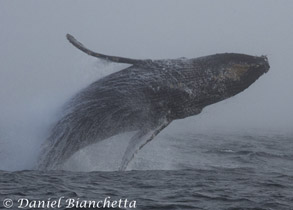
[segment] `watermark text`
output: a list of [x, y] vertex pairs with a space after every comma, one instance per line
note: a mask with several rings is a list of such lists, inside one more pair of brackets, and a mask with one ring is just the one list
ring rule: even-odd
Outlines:
[[29, 208], [38, 209], [50, 209], [69, 208], [67, 209], [74, 208], [86, 209], [89, 208], [103, 209], [112, 208], [120, 208], [135, 209], [137, 205], [136, 200], [121, 199], [123, 198], [117, 199], [113, 199], [109, 196], [102, 199], [88, 199], [88, 200], [80, 198], [66, 198], [62, 196], [58, 198], [49, 198], [45, 200], [35, 200], [24, 198], [20, 198], [15, 201], [9, 198], [3, 199], [3, 207], [8, 209], [14, 207], [13, 209], [17, 208], [20, 209], [25, 209]]

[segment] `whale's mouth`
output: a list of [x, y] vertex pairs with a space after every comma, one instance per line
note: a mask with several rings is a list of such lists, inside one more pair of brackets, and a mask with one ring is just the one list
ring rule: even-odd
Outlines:
[[243, 91], [251, 85], [260, 77], [269, 71], [270, 67], [267, 56], [261, 56], [259, 57], [254, 57], [255, 59], [254, 61], [248, 64], [249, 63], [239, 64], [234, 64], [230, 70], [229, 68], [225, 76], [229, 79], [226, 85], [228, 91], [226, 92], [229, 92], [229, 96], [238, 94], [238, 93]]
[[267, 56], [263, 55], [264, 56], [257, 57], [257, 61], [254, 63], [250, 64], [250, 67], [248, 71], [247, 72], [247, 76], [245, 77], [249, 77], [253, 82], [258, 78], [269, 71], [270, 67]]
[[269, 71], [270, 67], [267, 56], [266, 55], [262, 55], [260, 58], [263, 60], [258, 65], [263, 69], [264, 73], [267, 73]]
[[249, 65], [252, 71], [259, 71], [257, 72], [264, 74], [262, 73], [267, 73], [269, 71], [270, 67], [268, 59], [266, 55], [263, 55], [259, 57], [256, 56], [255, 59], [256, 59], [255, 62], [254, 62], [250, 64]]
[[243, 80], [249, 79], [247, 80], [250, 81], [252, 83], [261, 76], [269, 71], [270, 67], [267, 56], [261, 56], [260, 58], [259, 56], [259, 61], [255, 64], [251, 66], [251, 68], [248, 72], [247, 78]]

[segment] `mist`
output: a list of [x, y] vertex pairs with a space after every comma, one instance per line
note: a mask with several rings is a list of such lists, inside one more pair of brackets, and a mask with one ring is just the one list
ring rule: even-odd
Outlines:
[[99, 78], [126, 67], [127, 65], [107, 63], [91, 57], [72, 47], [65, 38], [66, 33], [70, 33], [87, 46], [95, 51], [106, 54], [139, 59], [155, 59], [184, 57], [193, 58], [217, 53], [234, 52], [260, 56], [267, 55], [271, 66], [270, 70], [243, 93], [224, 101], [205, 108], [200, 115], [173, 122], [163, 133], [231, 131], [254, 131], [288, 133], [292, 133], [293, 123], [293, 75], [292, 71], [293, 39], [293, 1], [258, 0], [236, 1], [232, 0], [214, 1], [181, 1], [171, 0], [157, 1], [153, 0], [143, 1], [126, 0], [120, 1], [28, 1], [0, 1], [0, 154], [0, 170], [19, 170], [32, 168], [36, 162], [40, 146], [49, 134], [50, 128], [56, 121], [62, 105], [77, 92]]

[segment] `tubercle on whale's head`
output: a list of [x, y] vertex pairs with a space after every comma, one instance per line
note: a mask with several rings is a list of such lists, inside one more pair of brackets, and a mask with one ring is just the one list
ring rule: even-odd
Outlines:
[[230, 53], [225, 53], [223, 54], [218, 54], [210, 56], [203, 62], [205, 67], [202, 73], [204, 78], [209, 78], [205, 81], [206, 87], [205, 87], [207, 99], [206, 97], [207, 104], [211, 104], [217, 102], [235, 95], [241, 92], [247, 88], [252, 84], [262, 75], [268, 71], [270, 67], [267, 56], [254, 56], [242, 54]]

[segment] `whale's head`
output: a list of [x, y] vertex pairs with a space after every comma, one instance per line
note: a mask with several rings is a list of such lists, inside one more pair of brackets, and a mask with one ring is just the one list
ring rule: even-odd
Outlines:
[[205, 57], [202, 64], [201, 69], [202, 78], [206, 78], [203, 81], [204, 95], [200, 95], [204, 100], [204, 106], [210, 104], [220, 101], [235, 95], [241, 92], [247, 88], [252, 84], [262, 75], [268, 71], [270, 67], [266, 56], [253, 56], [242, 54], [228, 53], [223, 54], [218, 54]]

